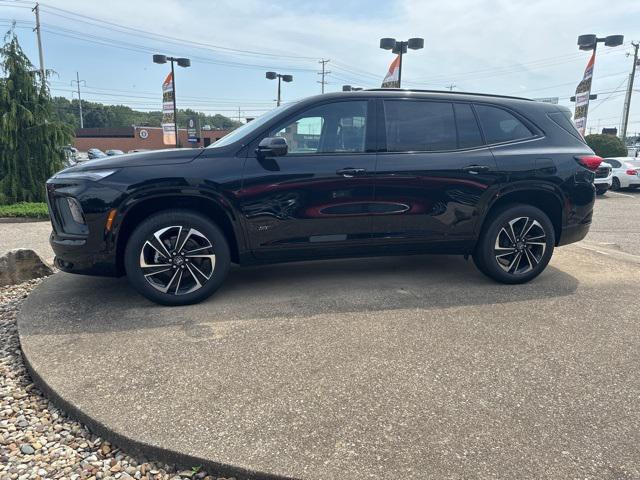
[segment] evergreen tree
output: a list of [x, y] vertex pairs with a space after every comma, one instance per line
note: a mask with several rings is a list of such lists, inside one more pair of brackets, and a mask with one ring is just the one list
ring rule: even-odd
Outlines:
[[12, 203], [21, 201], [40, 202], [45, 200], [45, 181], [58, 170], [62, 168], [64, 153], [61, 147], [70, 143], [72, 135], [71, 129], [57, 120], [53, 112], [53, 105], [46, 83], [38, 79], [38, 73], [20, 47], [17, 37], [12, 29], [5, 35], [4, 44], [0, 50], [0, 204]]

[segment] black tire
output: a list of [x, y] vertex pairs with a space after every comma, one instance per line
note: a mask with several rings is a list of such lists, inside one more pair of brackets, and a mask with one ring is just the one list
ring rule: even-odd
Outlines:
[[168, 210], [152, 215], [138, 225], [128, 240], [125, 251], [124, 263], [129, 282], [137, 291], [150, 300], [163, 305], [185, 305], [199, 302], [207, 298], [217, 290], [227, 276], [231, 264], [229, 247], [224, 234], [211, 220], [197, 213], [186, 210]]
[[[491, 213], [485, 222], [482, 232], [473, 255], [474, 262], [480, 271], [489, 277], [499, 282], [507, 284], [518, 284], [527, 282], [538, 276], [545, 269], [551, 258], [555, 244], [555, 233], [553, 225], [547, 215], [539, 209], [531, 206], [519, 204], [513, 204], [501, 208]], [[520, 261], [516, 258], [519, 253]]]
[[606, 193], [608, 191], [609, 187], [607, 186], [601, 186], [597, 185], [596, 188], [596, 194], [598, 195], [602, 195]]
[[616, 191], [620, 189], [621, 187], [619, 179], [617, 177], [613, 177], [612, 182], [611, 190], [614, 191]]

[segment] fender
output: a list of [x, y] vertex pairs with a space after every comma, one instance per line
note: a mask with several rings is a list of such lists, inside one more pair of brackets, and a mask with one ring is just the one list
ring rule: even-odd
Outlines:
[[560, 228], [566, 224], [566, 209], [564, 207], [566, 203], [566, 197], [559, 186], [543, 180], [524, 180], [507, 184], [497, 190], [479, 210], [478, 220], [474, 229], [474, 236], [478, 238], [485, 223], [486, 218], [496, 204], [504, 197], [521, 192], [539, 192], [553, 195], [557, 201], [562, 215]]
[[[176, 179], [167, 179], [165, 186], [157, 183], [150, 188], [144, 187], [128, 193], [122, 199], [117, 208], [118, 213], [108, 242], [113, 248], [119, 247], [122, 226], [126, 224], [129, 215], [143, 204], [152, 204], [148, 207], [152, 212], [158, 204], [162, 205], [161, 209], [166, 207], [170, 208], [175, 201], [175, 207], [180, 208], [181, 200], [185, 203], [198, 206], [203, 213], [207, 214], [206, 206], [209, 202], [217, 207], [226, 217], [233, 230], [237, 245], [237, 249], [240, 255], [247, 251], [247, 245], [245, 229], [241, 223], [241, 216], [231, 200], [222, 192], [219, 185], [190, 185], [183, 179], [184, 183], [176, 186]], [[217, 212], [211, 210], [210, 214]]]

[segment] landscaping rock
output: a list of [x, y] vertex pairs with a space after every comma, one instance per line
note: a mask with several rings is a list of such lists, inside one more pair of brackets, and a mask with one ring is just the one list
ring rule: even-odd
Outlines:
[[34, 279], [50, 275], [54, 273], [52, 269], [41, 259], [39, 255], [32, 250], [26, 249], [13, 249], [0, 257], [0, 286], [19, 284]]
[[[16, 315], [24, 299], [40, 280], [32, 280], [19, 285], [0, 287], [0, 480], [117, 480], [163, 480], [178, 479], [178, 469], [159, 463], [146, 463], [127, 454], [117, 447], [91, 433], [80, 424], [68, 418], [43, 396], [30, 380], [23, 361], [15, 321]], [[210, 476], [212, 480], [224, 477]], [[184, 470], [190, 475], [194, 470]]]

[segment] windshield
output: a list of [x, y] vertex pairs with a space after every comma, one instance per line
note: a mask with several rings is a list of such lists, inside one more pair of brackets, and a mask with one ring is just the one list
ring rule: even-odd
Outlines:
[[206, 148], [216, 148], [226, 146], [253, 132], [258, 130], [270, 120], [283, 111], [295, 105], [295, 103], [288, 103], [290, 104], [280, 106], [245, 124], [220, 139]]

